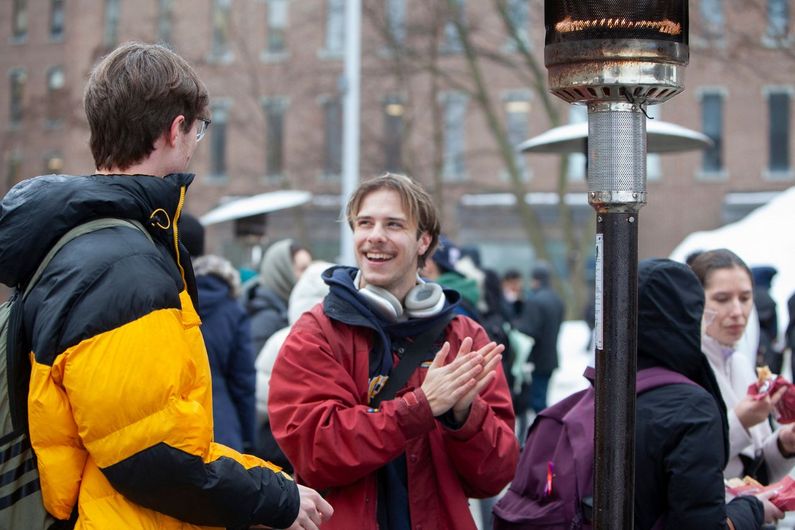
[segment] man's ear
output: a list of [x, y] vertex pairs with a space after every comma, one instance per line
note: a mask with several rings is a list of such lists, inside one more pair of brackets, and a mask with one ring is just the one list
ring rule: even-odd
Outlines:
[[176, 147], [179, 135], [183, 133], [182, 126], [185, 121], [185, 116], [180, 114], [174, 118], [166, 134], [166, 140], [167, 144], [171, 147]]
[[421, 233], [418, 239], [419, 243], [418, 250], [418, 256], [425, 254], [429, 247], [432, 239], [431, 235], [427, 231]]

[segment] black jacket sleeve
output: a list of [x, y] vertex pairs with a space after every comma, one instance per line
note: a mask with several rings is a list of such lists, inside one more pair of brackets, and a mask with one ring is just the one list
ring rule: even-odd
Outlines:
[[747, 496], [745, 497], [738, 497], [732, 500], [726, 507], [727, 515], [734, 525], [736, 530], [741, 530], [756, 529], [761, 527], [764, 516], [764, 510], [761, 502], [754, 497]]
[[723, 478], [723, 451], [720, 446], [723, 440], [722, 427], [715, 400], [702, 389], [683, 385], [673, 385], [666, 390], [678, 387], [678, 406], [673, 414], [676, 418], [669, 431], [669, 448], [665, 452], [665, 471], [667, 475], [667, 495], [668, 499], [666, 528], [673, 530], [720, 528], [727, 528], [726, 518], [730, 514], [737, 530], [760, 529], [762, 522], [761, 503], [755, 499], [743, 499], [728, 508], [725, 502], [725, 488]]

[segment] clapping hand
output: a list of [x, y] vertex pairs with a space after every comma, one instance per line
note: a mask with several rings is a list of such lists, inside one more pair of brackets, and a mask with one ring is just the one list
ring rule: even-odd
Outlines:
[[462, 342], [457, 355], [449, 364], [445, 363], [451, 345], [446, 342], [436, 355], [427, 373], [421, 388], [427, 399], [435, 418], [452, 409], [457, 423], [465, 420], [474, 397], [483, 390], [495, 376], [495, 368], [499, 364], [504, 346], [491, 342], [476, 351], [472, 351], [472, 339], [467, 337]]
[[[475, 398], [496, 376], [496, 368], [501, 362], [504, 346], [491, 341], [477, 352], [482, 359], [481, 363], [482, 369], [475, 378], [476, 384], [456, 402], [453, 408], [453, 412], [455, 421], [462, 424], [468, 416], [471, 405]], [[467, 342], [470, 349], [471, 347], [472, 339], [468, 338], [462, 344], [462, 349]]]

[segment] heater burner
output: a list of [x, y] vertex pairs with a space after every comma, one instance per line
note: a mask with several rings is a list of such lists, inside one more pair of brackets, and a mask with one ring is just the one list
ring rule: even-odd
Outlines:
[[545, 64], [548, 69], [551, 92], [570, 103], [589, 103], [597, 101], [629, 101], [642, 105], [660, 103], [680, 92], [683, 85], [683, 68], [689, 60], [688, 39], [688, 6], [685, 0], [545, 0], [546, 45], [545, 50]]
[[565, 33], [581, 31], [586, 31], [598, 28], [605, 29], [617, 29], [639, 31], [651, 30], [670, 35], [680, 35], [682, 31], [682, 24], [666, 19], [661, 21], [641, 20], [629, 20], [625, 18], [606, 18], [587, 20], [575, 20], [568, 16], [561, 21], [555, 24], [555, 31], [561, 33]]

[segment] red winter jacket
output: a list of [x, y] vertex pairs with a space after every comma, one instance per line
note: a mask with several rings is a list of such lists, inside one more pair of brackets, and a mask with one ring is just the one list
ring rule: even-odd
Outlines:
[[[295, 323], [275, 363], [270, 383], [269, 414], [275, 438], [295, 467], [299, 482], [322, 491], [335, 510], [333, 517], [322, 526], [323, 530], [377, 530], [377, 470], [405, 451], [408, 476], [408, 493], [413, 530], [459, 530], [476, 528], [468, 506], [468, 497], [494, 497], [513, 478], [518, 456], [511, 399], [505, 378], [500, 368], [498, 376], [474, 401], [468, 418], [460, 429], [452, 431], [434, 418], [421, 386], [428, 368], [419, 367], [396, 398], [382, 402], [378, 412], [367, 406], [369, 354], [374, 331], [328, 319], [319, 303]], [[446, 339], [451, 345], [448, 361], [455, 357], [463, 337], [472, 336], [475, 350], [489, 342], [486, 332], [470, 318], [457, 316], [448, 326]], [[428, 352], [431, 361], [435, 352]]]

